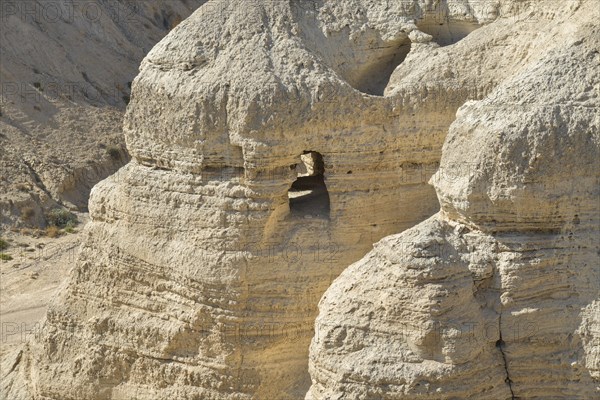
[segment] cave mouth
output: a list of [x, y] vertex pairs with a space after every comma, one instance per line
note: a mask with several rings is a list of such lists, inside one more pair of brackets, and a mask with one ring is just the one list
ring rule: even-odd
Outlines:
[[434, 42], [443, 47], [454, 44], [460, 41], [477, 29], [481, 27], [481, 25], [475, 22], [449, 20], [449, 21], [440, 22], [427, 18], [421, 20], [416, 24], [419, 30], [432, 36]]
[[411, 43], [406, 37], [406, 39], [384, 46], [383, 49], [376, 49], [370, 50], [371, 55], [361, 64], [357, 66], [352, 70], [345, 72], [345, 78], [348, 83], [360, 92], [374, 96], [384, 96], [384, 92], [395, 69], [404, 62], [411, 49]]
[[297, 172], [297, 178], [292, 184], [288, 192], [290, 213], [294, 216], [309, 218], [329, 218], [330, 206], [329, 194], [325, 183], [324, 174], [325, 171], [323, 158], [320, 153], [313, 151], [304, 151], [300, 158], [302, 162], [293, 166]]

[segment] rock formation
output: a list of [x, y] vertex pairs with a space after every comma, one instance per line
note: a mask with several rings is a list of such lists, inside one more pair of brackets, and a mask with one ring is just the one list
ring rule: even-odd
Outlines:
[[61, 205], [82, 211], [87, 210], [88, 196], [93, 185], [115, 172], [128, 161], [121, 128], [124, 111], [130, 96], [130, 86], [143, 57], [164, 35], [206, 0], [173, 1], [169, 0], [139, 1], [122, 0], [98, 1], [55, 0], [51, 1], [17, 0], [3, 0], [0, 6], [0, 160], [0, 228], [10, 226], [45, 226], [44, 212]]
[[[444, 145], [439, 171], [432, 178], [442, 210], [412, 229], [380, 240], [369, 254], [343, 272], [323, 296], [311, 349], [310, 368], [313, 384], [306, 399], [422, 399], [474, 398], [497, 399], [590, 399], [598, 396], [600, 357], [599, 270], [600, 178], [599, 59], [598, 10], [592, 2], [564, 8], [555, 5], [552, 19], [490, 28], [487, 38], [534, 29], [545, 38], [529, 44], [537, 54], [521, 54], [528, 62], [481, 101], [469, 101], [459, 110]], [[461, 44], [467, 46], [474, 39], [479, 30]]]
[[[510, 200], [497, 212], [479, 191], [466, 201], [457, 194], [442, 200], [442, 215], [433, 189], [427, 183], [439, 165], [443, 141], [459, 107], [468, 100], [484, 100], [461, 109], [463, 123], [502, 124], [482, 110], [474, 121], [469, 108], [492, 106], [507, 96], [488, 97], [510, 89], [519, 72], [536, 76], [535, 68], [550, 68], [550, 61], [576, 48], [580, 33], [567, 16], [591, 14], [583, 6], [567, 4], [540, 14], [565, 19], [564, 27], [549, 27], [546, 33], [566, 31], [570, 45], [534, 46], [546, 21], [531, 26], [502, 17], [502, 6], [466, 1], [371, 2], [366, 0], [287, 2], [209, 1], [179, 25], [148, 54], [135, 81], [124, 127], [131, 163], [93, 189], [90, 201], [91, 224], [70, 281], [50, 308], [41, 333], [11, 360], [3, 391], [16, 399], [299, 399], [309, 389], [308, 350], [320, 296], [344, 268], [363, 257], [379, 239], [429, 220], [405, 234], [415, 236], [415, 251], [433, 240], [419, 230], [429, 225], [442, 243], [461, 240], [481, 250], [468, 254], [483, 261], [464, 267], [459, 251], [432, 261], [427, 258], [404, 275], [413, 289], [399, 300], [394, 274], [378, 275], [375, 270], [409, 258], [392, 250], [381, 251], [393, 260], [364, 271], [365, 284], [378, 282], [391, 291], [360, 291], [364, 283], [356, 282], [354, 292], [335, 292], [348, 281], [356, 280], [357, 263], [338, 279], [323, 301], [312, 354], [313, 386], [309, 395], [322, 399], [379, 396], [376, 391], [395, 390], [406, 364], [435, 352], [423, 373], [407, 370], [407, 379], [446, 379], [448, 392], [466, 390], [450, 377], [490, 376], [485, 389], [501, 396], [507, 393], [495, 371], [504, 365], [494, 346], [469, 346], [453, 335], [438, 348], [433, 335], [410, 333], [410, 345], [384, 331], [371, 331], [365, 317], [402, 321], [434, 321], [430, 314], [449, 310], [443, 318], [493, 323], [499, 298], [491, 288], [501, 279], [493, 260], [497, 243], [504, 243], [495, 233], [466, 221], [474, 199], [486, 204], [473, 214], [502, 227]], [[452, 142], [453, 135], [445, 146], [471, 161], [483, 160], [498, 147]], [[580, 334], [590, 353], [595, 355], [596, 324], [591, 304]], [[591, 296], [576, 279], [567, 292], [580, 294], [577, 305], [589, 305]], [[450, 224], [469, 226], [468, 239], [450, 236]], [[570, 70], [588, 78], [593, 71], [573, 58]], [[498, 190], [514, 190], [500, 185], [518, 175], [499, 169]], [[591, 160], [595, 147], [572, 137], [585, 152], [580, 160]], [[472, 298], [473, 275], [477, 277], [483, 307]], [[518, 142], [524, 116], [515, 114], [514, 140]], [[477, 372], [468, 363], [476, 356], [488, 362]], [[354, 323], [350, 336], [333, 330]], [[591, 164], [576, 175], [592, 177]], [[469, 175], [457, 175], [466, 192]], [[580, 225], [590, 228], [591, 208]], [[528, 230], [516, 239], [520, 246], [529, 235]], [[508, 338], [504, 338], [505, 354], [510, 359]], [[548, 135], [548, 147], [561, 149]], [[347, 356], [366, 348], [357, 360]], [[503, 268], [510, 270], [514, 265], [506, 258]], [[521, 278], [515, 277], [504, 285], [516, 285]], [[585, 386], [584, 368], [576, 367]], [[556, 327], [569, 330], [571, 321]], [[363, 304], [345, 307], [360, 298]], [[579, 51], [592, 44], [581, 41]], [[437, 261], [448, 268], [432, 268]], [[522, 207], [533, 204], [528, 196]], [[376, 247], [385, 249], [386, 238]], [[540, 243], [535, 235], [531, 247]]]

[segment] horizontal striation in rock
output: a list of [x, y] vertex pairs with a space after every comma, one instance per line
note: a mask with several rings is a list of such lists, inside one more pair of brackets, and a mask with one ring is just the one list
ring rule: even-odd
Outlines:
[[[589, 67], [598, 62], [598, 29], [590, 20], [599, 14], [589, 1], [552, 9], [552, 18], [536, 28], [537, 19], [527, 26], [512, 24], [519, 32], [542, 29], [545, 37], [562, 37], [539, 53], [535, 50], [523, 56], [524, 64], [498, 86], [490, 98], [466, 103], [459, 111], [443, 147], [439, 170], [431, 179], [441, 204], [440, 212], [409, 230], [382, 239], [363, 259], [351, 265], [333, 283], [320, 302], [310, 354], [311, 387], [306, 399], [371, 398], [399, 399], [498, 398], [554, 398], [589, 399], [599, 396], [598, 311], [600, 273], [598, 269], [600, 212], [600, 149], [597, 88], [600, 84], [598, 69]], [[496, 25], [496, 34], [503, 35], [500, 22], [481, 29], [460, 42], [467, 45], [479, 33]]]

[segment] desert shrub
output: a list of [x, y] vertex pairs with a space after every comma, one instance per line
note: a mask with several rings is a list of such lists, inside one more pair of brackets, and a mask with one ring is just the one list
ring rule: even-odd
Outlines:
[[126, 95], [123, 95], [122, 98], [125, 104], [128, 105], [130, 102], [130, 96]]
[[34, 82], [33, 85], [35, 88], [41, 91], [43, 91], [42, 86], [40, 82]]
[[9, 254], [4, 253], [0, 253], [0, 260], [5, 261], [9, 261], [13, 259]]
[[67, 226], [71, 222], [74, 226], [77, 221], [77, 217], [72, 213], [65, 209], [56, 208], [52, 210], [46, 215], [46, 219], [49, 225], [54, 227], [63, 228]]
[[75, 233], [75, 224], [73, 221], [69, 221], [66, 225], [64, 229], [65, 232], [70, 233]]
[[4, 240], [0, 238], [0, 251], [3, 250], [7, 249], [9, 246], [8, 242], [7, 242]]
[[54, 226], [48, 226], [46, 229], [46, 236], [50, 238], [55, 238], [59, 236], [60, 236], [60, 230], [58, 227]]

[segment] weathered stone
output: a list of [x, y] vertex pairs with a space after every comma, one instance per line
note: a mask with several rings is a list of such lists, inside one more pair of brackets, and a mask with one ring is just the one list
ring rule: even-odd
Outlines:
[[[510, 396], [506, 373], [512, 359], [524, 371], [549, 357], [551, 346], [535, 347], [506, 335], [505, 325], [530, 321], [521, 315], [547, 316], [574, 298], [573, 307], [587, 307], [580, 324], [573, 315], [542, 329], [543, 337], [557, 331], [561, 364], [539, 379], [566, 384], [565, 396], [593, 393], [589, 371], [597, 375], [597, 319], [594, 315], [591, 252], [574, 253], [574, 246], [592, 246], [593, 205], [594, 156], [598, 157], [597, 121], [592, 120], [594, 100], [593, 39], [583, 39], [591, 33], [592, 7], [587, 3], [533, 8], [541, 21], [515, 21], [502, 13], [530, 2], [510, 2], [490, 8], [478, 1], [373, 2], [364, 0], [296, 2], [230, 0], [208, 2], [176, 28], [148, 54], [136, 79], [124, 127], [131, 163], [93, 189], [90, 204], [92, 222], [71, 279], [49, 310], [41, 332], [12, 361], [2, 389], [14, 399], [299, 399], [309, 390], [308, 347], [313, 334], [311, 365], [313, 384], [308, 396], [316, 399], [401, 397]], [[553, 257], [567, 264], [570, 255], [583, 272], [564, 287], [550, 287], [538, 295], [542, 277], [520, 267], [538, 257], [544, 271], [570, 275]], [[538, 189], [529, 177], [549, 186], [570, 172], [581, 179], [580, 206], [569, 191]], [[583, 241], [562, 242], [559, 236], [576, 209]], [[317, 301], [343, 269], [363, 257], [377, 240], [411, 227], [407, 232], [382, 239], [368, 256], [346, 270], [325, 295], [314, 332]], [[537, 388], [557, 389], [511, 376], [515, 390], [544, 397]], [[575, 367], [564, 368], [569, 350], [582, 357]], [[524, 149], [555, 151], [539, 157], [539, 165]], [[550, 159], [572, 162], [573, 168], [551, 168]], [[445, 143], [443, 164], [438, 170], [444, 138], [465, 101]], [[526, 81], [527, 96], [510, 94]], [[560, 87], [563, 78], [576, 82], [564, 93]], [[575, 147], [561, 153], [561, 139]], [[511, 204], [521, 208], [516, 219]], [[534, 195], [543, 204], [533, 208]]]
[[[440, 168], [432, 178], [441, 206], [441, 211], [416, 227], [381, 240], [367, 256], [344, 271], [323, 296], [311, 350], [310, 367], [313, 384], [307, 399], [354, 399], [543, 398], [587, 399], [598, 397], [599, 341], [598, 301], [600, 286], [598, 230], [600, 222], [600, 146], [598, 108], [599, 71], [599, 30], [593, 21], [599, 12], [592, 2], [580, 2], [577, 7], [555, 6], [552, 19], [513, 25], [492, 24], [487, 29], [488, 40], [514, 32], [543, 31], [544, 41], [530, 43], [531, 50], [520, 55], [525, 62], [484, 100], [467, 102], [459, 111], [444, 144]], [[460, 43], [469, 46], [482, 29]]]

